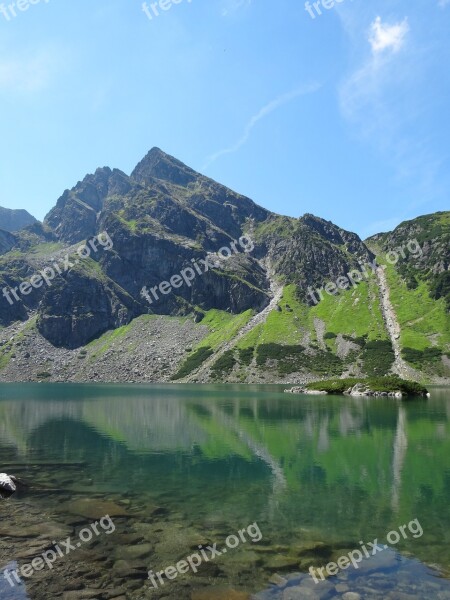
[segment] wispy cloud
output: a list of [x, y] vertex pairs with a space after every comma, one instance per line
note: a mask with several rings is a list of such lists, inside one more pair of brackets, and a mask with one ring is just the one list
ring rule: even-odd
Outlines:
[[439, 0], [438, 5], [440, 8], [444, 8], [448, 5], [450, 5], [450, 0]]
[[396, 24], [390, 25], [383, 23], [380, 16], [377, 17], [371, 26], [371, 32], [369, 38], [373, 54], [389, 50], [395, 52], [399, 51], [404, 44], [406, 36], [409, 30], [408, 20], [406, 18], [401, 22]]
[[279, 96], [267, 104], [256, 113], [249, 121], [245, 127], [242, 135], [233, 145], [218, 151], [207, 158], [203, 168], [205, 169], [222, 156], [233, 153], [239, 150], [248, 140], [254, 127], [263, 119], [282, 106], [301, 96], [317, 91], [321, 85], [317, 83], [311, 83], [296, 89], [288, 93]]

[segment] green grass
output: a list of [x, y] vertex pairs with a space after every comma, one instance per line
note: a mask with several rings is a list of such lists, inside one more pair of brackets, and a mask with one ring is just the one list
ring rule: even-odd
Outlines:
[[[375, 375], [381, 373], [378, 369], [380, 365], [388, 372], [392, 363], [391, 349], [382, 316], [376, 280], [373, 278], [367, 282], [363, 282], [355, 289], [345, 290], [336, 296], [324, 295], [324, 299], [316, 306], [309, 307], [297, 298], [295, 285], [286, 286], [279, 304], [281, 311], [272, 311], [265, 322], [257, 327], [239, 341], [237, 346], [240, 351], [255, 347], [257, 363], [260, 368], [271, 358], [279, 374], [283, 375], [299, 371], [309, 371], [318, 375], [339, 375], [345, 368], [344, 362], [336, 356], [336, 338], [339, 333], [366, 349], [360, 351], [367, 374]], [[327, 347], [327, 351], [317, 348], [317, 335], [314, 323], [316, 318], [322, 320], [327, 328], [324, 337]], [[314, 354], [304, 352], [302, 346], [307, 336], [315, 346]], [[347, 356], [346, 363], [356, 361], [356, 353]], [[383, 346], [381, 360], [377, 345]], [[390, 348], [385, 348], [383, 344], [387, 344]], [[374, 346], [371, 342], [378, 342]]]
[[279, 216], [268, 219], [262, 223], [258, 224], [252, 232], [252, 237], [256, 241], [275, 235], [280, 238], [284, 238], [285, 239], [291, 237], [296, 232], [297, 226], [297, 220], [290, 217]]
[[446, 307], [445, 299], [434, 300], [430, 296], [430, 289], [427, 283], [420, 281], [416, 289], [408, 289], [406, 284], [392, 265], [386, 265], [386, 275], [391, 292], [390, 297], [401, 328], [400, 343], [402, 347], [423, 351], [427, 348], [434, 346], [450, 352], [450, 319]]
[[309, 314], [311, 323], [309, 328], [314, 329], [312, 322], [315, 316], [325, 322], [327, 333], [344, 334], [357, 337], [361, 337], [367, 334], [368, 340], [383, 340], [388, 339], [381, 311], [378, 288], [375, 277], [371, 277], [369, 280], [361, 282], [355, 289], [343, 290], [337, 295], [333, 297], [323, 292], [323, 298], [318, 305], [312, 307]]
[[223, 344], [233, 339], [242, 327], [244, 327], [252, 317], [254, 312], [250, 309], [238, 315], [234, 315], [227, 312], [215, 309], [211, 309], [205, 313], [205, 316], [199, 325], [208, 327], [210, 332], [200, 343], [196, 348], [205, 347], [210, 347], [214, 350], [218, 349]]
[[[188, 375], [200, 366], [208, 358], [224, 344], [232, 340], [240, 330], [240, 329], [246, 325], [253, 315], [253, 311], [250, 309], [241, 314], [235, 315], [216, 309], [208, 310], [199, 325], [206, 326], [209, 330], [209, 334], [197, 345], [192, 353], [187, 358], [172, 379], [180, 379]], [[234, 364], [230, 366], [231, 362], [235, 361], [232, 351], [227, 351], [213, 366], [213, 375], [217, 377], [225, 370], [229, 372]]]
[[43, 257], [54, 253], [64, 248], [64, 244], [57, 242], [46, 242], [48, 243], [43, 243], [32, 246], [26, 252], [35, 255], [33, 256]]
[[[297, 299], [295, 291], [296, 285], [289, 285], [284, 288], [282, 297], [279, 303], [281, 308], [281, 312], [274, 310], [269, 314], [265, 323], [258, 326], [240, 340], [237, 347], [242, 349], [254, 347], [263, 344], [280, 343], [280, 341], [286, 344], [296, 345], [301, 343], [308, 327], [308, 307]], [[286, 305], [292, 310], [289, 310]]]

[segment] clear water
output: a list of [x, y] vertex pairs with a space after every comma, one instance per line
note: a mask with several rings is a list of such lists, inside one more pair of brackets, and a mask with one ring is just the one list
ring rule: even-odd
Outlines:
[[[54, 509], [70, 522], [70, 499], [129, 500], [139, 522], [158, 522], [172, 535], [174, 527], [212, 541], [223, 541], [223, 537], [256, 522], [264, 538], [257, 544], [248, 543], [236, 550], [241, 558], [233, 564], [216, 559], [222, 574], [205, 579], [186, 576], [187, 595], [217, 584], [253, 593], [269, 588], [269, 577], [275, 572], [284, 575], [302, 571], [302, 559], [296, 569], [281, 558], [293, 556], [300, 546], [327, 544], [334, 558], [360, 546], [360, 541], [386, 540], [386, 534], [418, 518], [424, 535], [400, 540], [394, 549], [402, 555], [450, 572], [450, 388], [432, 388], [432, 399], [402, 402], [389, 399], [297, 396], [283, 393], [281, 386], [154, 386], [10, 384], [0, 386], [0, 469], [46, 488], [46, 493], [26, 489], [0, 504], [3, 526], [6, 507], [30, 502], [49, 513]], [[170, 544], [158, 543], [146, 559], [149, 568], [159, 570], [180, 560]], [[119, 561], [123, 540], [114, 534], [107, 537]], [[327, 563], [312, 551], [303, 565]], [[145, 598], [144, 589], [135, 588], [130, 597]], [[15, 540], [12, 552], [30, 542]], [[165, 597], [181, 598], [179, 590], [171, 596], [166, 585]], [[155, 518], [154, 506], [165, 509]], [[262, 550], [255, 560], [256, 545]], [[133, 532], [133, 521], [126, 526]]]

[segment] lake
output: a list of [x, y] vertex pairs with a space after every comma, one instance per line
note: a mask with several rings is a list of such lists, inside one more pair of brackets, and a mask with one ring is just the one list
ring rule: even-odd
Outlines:
[[[54, 384], [4, 384], [0, 386], [0, 470], [21, 478], [18, 493], [0, 501], [0, 566], [11, 578], [0, 578], [1, 599], [105, 599], [244, 600], [248, 598], [282, 600], [342, 598], [346, 600], [385, 598], [394, 600], [450, 598], [450, 388], [431, 388], [431, 399], [402, 401], [381, 398], [317, 397], [283, 394], [283, 386], [206, 385], [143, 386]], [[29, 576], [18, 574], [19, 582], [10, 573], [48, 551], [49, 563]], [[194, 553], [201, 558], [195, 573], [184, 564]], [[342, 566], [330, 574], [325, 567], [340, 560]], [[71, 537], [70, 549], [58, 543]], [[209, 550], [216, 544], [220, 554]]]

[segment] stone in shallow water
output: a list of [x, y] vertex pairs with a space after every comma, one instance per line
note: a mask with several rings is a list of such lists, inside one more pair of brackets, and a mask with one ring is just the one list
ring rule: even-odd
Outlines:
[[115, 503], [110, 501], [95, 499], [81, 499], [70, 502], [64, 507], [64, 512], [69, 512], [73, 514], [82, 516], [89, 519], [100, 519], [105, 516], [109, 515], [111, 517], [127, 517], [128, 515], [127, 511], [122, 507]]
[[293, 587], [285, 589], [282, 596], [282, 600], [318, 600], [322, 598], [322, 595], [309, 588]]
[[328, 581], [320, 581], [316, 584], [313, 579], [308, 577], [304, 579], [299, 586], [295, 586], [285, 589], [282, 596], [283, 600], [321, 600], [329, 597], [331, 590], [334, 590], [334, 586]]
[[359, 593], [351, 592], [346, 592], [342, 597], [343, 600], [361, 600], [361, 596]]
[[290, 556], [276, 555], [267, 559], [264, 564], [265, 568], [272, 571], [286, 570], [298, 567], [299, 563], [299, 559], [294, 556]]
[[152, 551], [154, 547], [150, 544], [146, 543], [132, 546], [123, 546], [116, 549], [116, 555], [118, 559], [128, 560], [132, 560], [142, 558], [148, 556]]
[[63, 596], [63, 600], [88, 600], [93, 599], [99, 596], [99, 590], [92, 590], [86, 589], [84, 590], [74, 591], [70, 591], [64, 592]]
[[[404, 593], [396, 590], [391, 592], [386, 596], [387, 600], [417, 600], [418, 596], [407, 593]], [[436, 599], [439, 596], [435, 596]], [[450, 598], [450, 595], [446, 597]]]
[[120, 577], [137, 579], [148, 579], [148, 565], [141, 561], [134, 561], [118, 560], [113, 567], [114, 572]]
[[56, 522], [43, 522], [43, 523], [19, 527], [4, 527], [0, 528], [0, 536], [18, 538], [30, 538], [42, 536], [52, 539], [63, 539], [73, 533], [73, 529]]
[[240, 592], [233, 589], [213, 588], [201, 591], [193, 592], [190, 600], [250, 600], [250, 595], [244, 592]]
[[[375, 571], [401, 567], [400, 566], [399, 555], [391, 549], [386, 549], [379, 553], [361, 561], [358, 565], [357, 573], [362, 573], [366, 574]], [[355, 570], [351, 567], [347, 570], [350, 574]]]
[[289, 581], [285, 578], [276, 573], [274, 574], [273, 574], [269, 580], [269, 583], [273, 584], [280, 587], [284, 587], [288, 582]]

